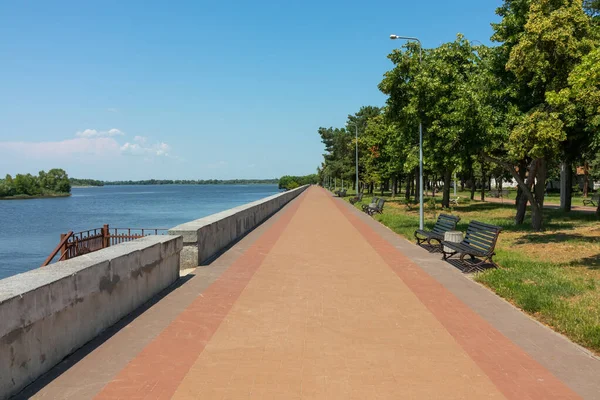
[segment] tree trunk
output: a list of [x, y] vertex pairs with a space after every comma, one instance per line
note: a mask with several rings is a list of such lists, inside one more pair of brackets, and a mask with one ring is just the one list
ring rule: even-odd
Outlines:
[[372, 182], [370, 182], [369, 187], [369, 194], [373, 194], [374, 190], [374, 183]]
[[517, 225], [523, 224], [526, 211], [526, 208], [528, 201], [532, 208], [532, 224], [533, 222], [533, 213], [535, 213], [537, 219], [541, 218], [541, 214], [537, 211], [537, 204], [534, 198], [533, 189], [539, 164], [539, 160], [537, 159], [531, 162], [526, 174], [526, 179], [523, 184], [518, 186], [523, 190], [517, 206], [517, 213], [515, 217], [515, 221]]
[[470, 199], [473, 200], [474, 200], [475, 193], [476, 189], [476, 181], [474, 176], [474, 172], [471, 170], [470, 180], [471, 184], [471, 188]]
[[407, 176], [406, 185], [405, 199], [408, 203], [410, 201], [411, 185], [413, 179], [411, 175]]
[[485, 201], [485, 197], [486, 183], [487, 181], [486, 176], [486, 172], [485, 167], [483, 162], [481, 162], [481, 169], [482, 177], [481, 184], [482, 182], [481, 189], [481, 201]]
[[418, 168], [417, 167], [416, 177], [415, 182], [416, 180], [415, 189], [415, 201], [418, 203], [420, 203], [420, 180], [420, 176]]
[[[527, 181], [523, 180], [511, 164], [484, 154], [483, 157], [487, 160], [502, 166], [513, 175], [514, 179], [518, 182], [519, 186], [522, 190], [523, 194], [519, 200], [517, 214], [515, 218], [516, 223], [519, 224], [523, 222], [527, 201], [530, 202], [532, 209], [532, 226], [534, 230], [541, 230], [543, 219], [543, 208], [545, 189], [547, 170], [546, 161], [542, 158], [536, 159], [531, 162], [527, 172]], [[535, 188], [535, 192], [532, 190], [536, 177], [538, 181]]]
[[[522, 192], [520, 196], [517, 200], [517, 210], [515, 218], [515, 224], [520, 225], [524, 223], [524, 219], [525, 217], [528, 199], [527, 198]], [[521, 190], [520, 187], [519, 190]]]
[[[525, 181], [527, 172], [527, 163], [525, 159], [524, 159], [519, 162], [519, 164], [518, 175], [522, 181]], [[523, 191], [520, 185], [518, 185], [517, 188], [517, 193], [515, 201], [515, 206], [516, 204], [518, 209], [519, 208], [520, 201], [523, 195]], [[516, 213], [518, 214], [519, 213], [519, 209]], [[525, 207], [527, 203], [528, 202], [525, 202]], [[522, 224], [522, 219], [521, 222]]]
[[395, 175], [392, 179], [392, 192], [391, 194], [393, 199], [396, 196], [397, 192], [398, 179]]
[[546, 186], [547, 167], [545, 159], [539, 159], [538, 164], [535, 187], [534, 189], [535, 193], [535, 198], [534, 205], [532, 202], [532, 227], [535, 231], [539, 231], [542, 229], [543, 217], [543, 209]]
[[442, 208], [450, 208], [450, 189], [452, 177], [452, 171], [449, 169], [444, 172], [444, 184], [443, 193], [442, 204]]
[[465, 183], [464, 179], [461, 179], [461, 191], [464, 191], [465, 187]]
[[571, 199], [572, 191], [572, 178], [573, 172], [571, 163], [566, 161], [561, 162], [560, 185], [560, 207], [562, 211], [567, 212], [571, 211], [572, 203]]
[[583, 195], [584, 197], [588, 197], [589, 193], [589, 165], [587, 161], [585, 161], [584, 164], [584, 176], [583, 191]]

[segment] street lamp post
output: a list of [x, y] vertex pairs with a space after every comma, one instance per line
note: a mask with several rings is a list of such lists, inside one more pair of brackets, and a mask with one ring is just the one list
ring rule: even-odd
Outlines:
[[[419, 178], [419, 195], [420, 199], [419, 218], [419, 225], [420, 229], [424, 229], [424, 196], [423, 167], [423, 143], [422, 124], [422, 120], [419, 123]], [[422, 66], [422, 46], [421, 42], [418, 38], [401, 36], [395, 35], [390, 35], [390, 39], [394, 40], [401, 39], [407, 40], [414, 41], [418, 42], [419, 46], [419, 65]]]
[[356, 158], [355, 156], [356, 162], [356, 196], [358, 196], [359, 192], [359, 174], [358, 167], [359, 169], [358, 162], [358, 124], [355, 125], [356, 141], [355, 148], [355, 152]]

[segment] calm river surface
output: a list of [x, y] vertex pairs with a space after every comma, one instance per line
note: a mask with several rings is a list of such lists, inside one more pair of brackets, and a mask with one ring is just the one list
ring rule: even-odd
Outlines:
[[0, 201], [0, 279], [39, 267], [59, 242], [60, 234], [71, 230], [77, 232], [100, 227], [104, 224], [117, 228], [170, 228], [180, 224], [272, 195], [279, 192], [277, 185], [150, 185], [146, 186], [110, 186], [87, 188], [73, 188], [71, 198]]

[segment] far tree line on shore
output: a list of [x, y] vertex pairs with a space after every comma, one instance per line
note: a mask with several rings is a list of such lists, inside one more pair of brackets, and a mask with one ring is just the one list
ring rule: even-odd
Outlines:
[[71, 178], [70, 180], [72, 186], [102, 186], [125, 185], [221, 185], [244, 184], [277, 184], [279, 179], [240, 179], [220, 180], [216, 179], [194, 180], [176, 180], [160, 179], [138, 180], [109, 181], [105, 181], [89, 179], [83, 179]]
[[316, 174], [310, 174], [312, 175], [300, 176], [291, 176], [287, 175], [280, 178], [279, 183], [279, 188], [289, 190], [297, 188], [301, 186], [312, 184], [317, 184], [319, 181], [319, 176]]
[[304, 176], [285, 176], [279, 179], [240, 179], [220, 180], [216, 179], [194, 180], [161, 180], [155, 179], [135, 181], [131, 180], [117, 181], [106, 181], [90, 179], [69, 178], [67, 173], [62, 169], [55, 168], [48, 171], [40, 171], [37, 176], [30, 174], [17, 174], [14, 178], [8, 173], [4, 179], [0, 179], [0, 198], [14, 198], [66, 196], [70, 194], [72, 187], [78, 187], [91, 186], [96, 187], [116, 185], [223, 185], [278, 184], [280, 189], [292, 189], [307, 184], [316, 184], [319, 178], [316, 174]]
[[14, 178], [8, 173], [4, 179], [0, 179], [0, 198], [21, 197], [48, 197], [64, 195], [69, 195], [71, 189], [71, 185], [67, 173], [62, 169], [55, 168], [48, 171], [40, 171], [37, 176], [30, 174], [17, 174]]

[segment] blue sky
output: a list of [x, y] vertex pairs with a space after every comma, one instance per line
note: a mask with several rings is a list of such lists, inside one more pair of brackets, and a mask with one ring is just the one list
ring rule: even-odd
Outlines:
[[402, 43], [388, 39], [390, 33], [420, 37], [427, 48], [453, 40], [459, 31], [469, 39], [489, 43], [494, 12], [502, 0], [416, 1], [235, 1], [106, 1], [67, 1], [44, 2], [8, 1], [0, 2], [0, 174], [38, 171], [55, 167], [65, 168], [70, 176], [101, 179], [195, 179], [264, 178], [313, 173], [321, 161], [323, 148], [316, 130], [321, 126], [342, 126], [348, 114], [356, 111], [363, 105], [384, 105], [385, 97], [376, 89], [384, 72], [393, 66], [385, 56]]

